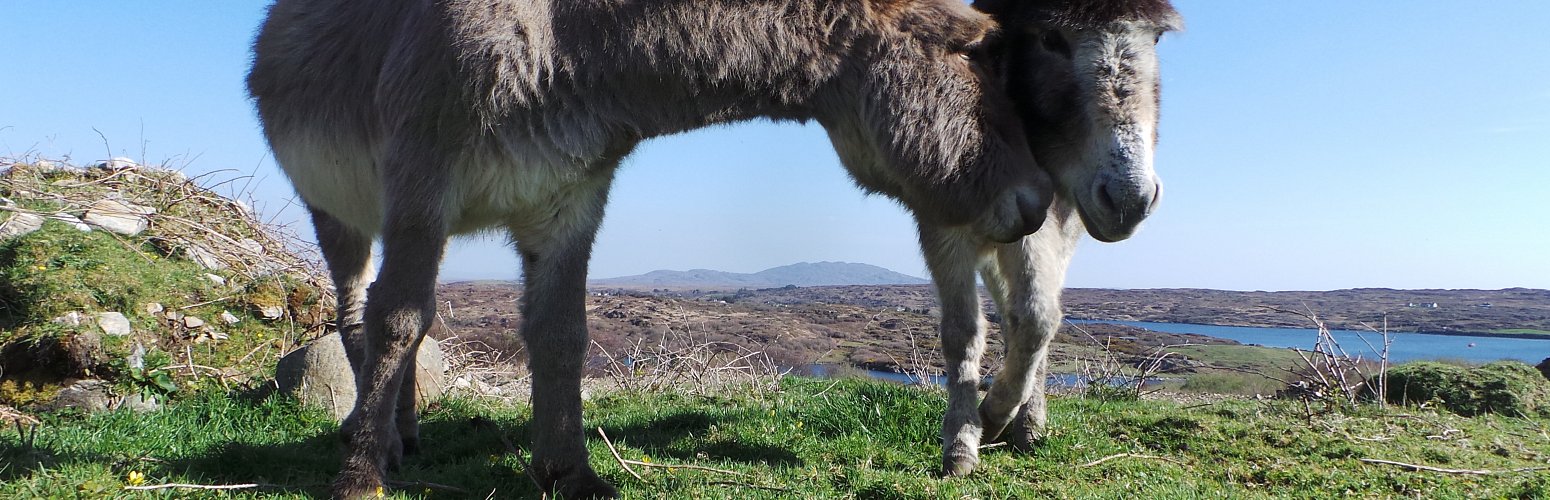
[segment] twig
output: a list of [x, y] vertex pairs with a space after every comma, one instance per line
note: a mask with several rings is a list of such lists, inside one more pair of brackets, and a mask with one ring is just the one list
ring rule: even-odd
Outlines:
[[1452, 474], [1479, 475], [1489, 475], [1507, 473], [1513, 473], [1534, 471], [1550, 469], [1550, 466], [1543, 466], [1529, 467], [1501, 470], [1483, 470], [1451, 469], [1412, 464], [1394, 461], [1366, 458], [1360, 458], [1361, 462], [1396, 466], [1418, 471], [1425, 471]]
[[623, 469], [638, 480], [645, 481], [641, 476], [630, 468], [607, 436], [602, 427], [598, 427], [597, 431], [613, 455], [620, 464]]
[[388, 485], [400, 488], [409, 487], [413, 487], [445, 491], [464, 495], [468, 495], [469, 491], [453, 486], [424, 481], [387, 481]]
[[787, 488], [757, 485], [745, 483], [729, 481], [712, 481], [705, 484], [721, 486], [731, 486], [751, 488], [771, 491], [790, 492], [791, 490]]
[[1101, 458], [1079, 466], [1085, 468], [1093, 467], [1114, 459], [1125, 458], [1153, 459], [1166, 461], [1172, 463], [1183, 466], [1185, 464], [1177, 460], [1167, 457], [1152, 455], [1129, 453], [1120, 453]]
[[254, 483], [223, 485], [209, 485], [178, 483], [168, 483], [168, 484], [133, 486], [124, 486], [123, 489], [140, 491], [166, 489], [186, 489], [209, 490], [233, 490], [255, 488], [262, 486], [273, 486]]
[[741, 477], [747, 477], [747, 475], [739, 472], [694, 465], [657, 464], [653, 463], [631, 460], [621, 460], [624, 463], [646, 467], [650, 467], [672, 469], [686, 469], [706, 471], [738, 476]]
[[514, 444], [502, 433], [497, 425], [492, 421], [482, 418], [475, 418], [472, 422], [475, 427], [488, 427], [491, 431], [495, 433], [505, 447], [519, 462], [522, 466], [525, 474], [540, 493], [546, 491], [542, 484], [539, 483], [538, 477], [531, 465], [524, 457], [522, 449]]

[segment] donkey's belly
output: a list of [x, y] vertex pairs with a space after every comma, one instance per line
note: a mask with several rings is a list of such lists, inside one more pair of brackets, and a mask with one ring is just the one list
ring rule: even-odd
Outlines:
[[[448, 187], [443, 196], [443, 210], [451, 234], [465, 234], [496, 228], [525, 227], [549, 223], [558, 207], [591, 196], [601, 196], [611, 178], [611, 168], [594, 166], [581, 162], [548, 161], [555, 155], [530, 150], [519, 154], [469, 153], [451, 163]], [[369, 146], [302, 139], [275, 144], [276, 158], [308, 207], [325, 212], [364, 234], [378, 235], [385, 217], [383, 195], [386, 191]]]

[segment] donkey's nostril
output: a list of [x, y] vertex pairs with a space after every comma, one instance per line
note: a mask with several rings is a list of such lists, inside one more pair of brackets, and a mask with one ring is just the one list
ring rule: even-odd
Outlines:
[[1097, 186], [1094, 193], [1094, 197], [1097, 204], [1103, 211], [1112, 213], [1117, 210], [1116, 203], [1113, 196], [1109, 191], [1113, 188], [1109, 183], [1105, 182]]

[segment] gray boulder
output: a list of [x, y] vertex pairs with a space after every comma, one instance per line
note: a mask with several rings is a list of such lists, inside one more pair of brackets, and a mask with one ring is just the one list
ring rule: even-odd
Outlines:
[[118, 312], [104, 312], [96, 314], [96, 319], [98, 326], [102, 329], [105, 334], [112, 336], [125, 336], [133, 333], [132, 326], [126, 316]]
[[[353, 408], [356, 397], [356, 385], [340, 334], [336, 332], [321, 338], [306, 346], [290, 353], [279, 361], [276, 372], [276, 382], [281, 391], [295, 396], [306, 404], [322, 407], [327, 410], [338, 420], [345, 418]], [[421, 405], [440, 396], [446, 387], [448, 366], [443, 352], [435, 339], [428, 337], [422, 342], [416, 357], [416, 370], [417, 400]]]
[[152, 208], [136, 205], [113, 199], [102, 199], [92, 204], [84, 216], [83, 221], [93, 226], [118, 234], [129, 236], [137, 235], [147, 229], [149, 221], [147, 217], [156, 211]]
[[110, 408], [113, 400], [110, 390], [110, 385], [104, 380], [87, 379], [78, 381], [60, 390], [53, 402], [48, 405], [49, 409], [61, 409], [72, 408], [91, 413], [104, 411]]
[[0, 241], [2, 241], [28, 234], [41, 228], [45, 218], [36, 214], [22, 213], [15, 213], [8, 218], [0, 223]]

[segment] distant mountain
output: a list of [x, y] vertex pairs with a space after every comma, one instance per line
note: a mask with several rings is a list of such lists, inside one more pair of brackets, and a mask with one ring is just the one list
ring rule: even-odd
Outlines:
[[591, 280], [588, 285], [599, 286], [665, 288], [770, 288], [790, 285], [801, 286], [917, 284], [930, 284], [928, 280], [895, 272], [881, 267], [866, 264], [837, 262], [819, 262], [815, 263], [800, 263], [772, 268], [754, 273], [735, 273], [703, 269], [683, 271], [659, 270], [640, 275]]

